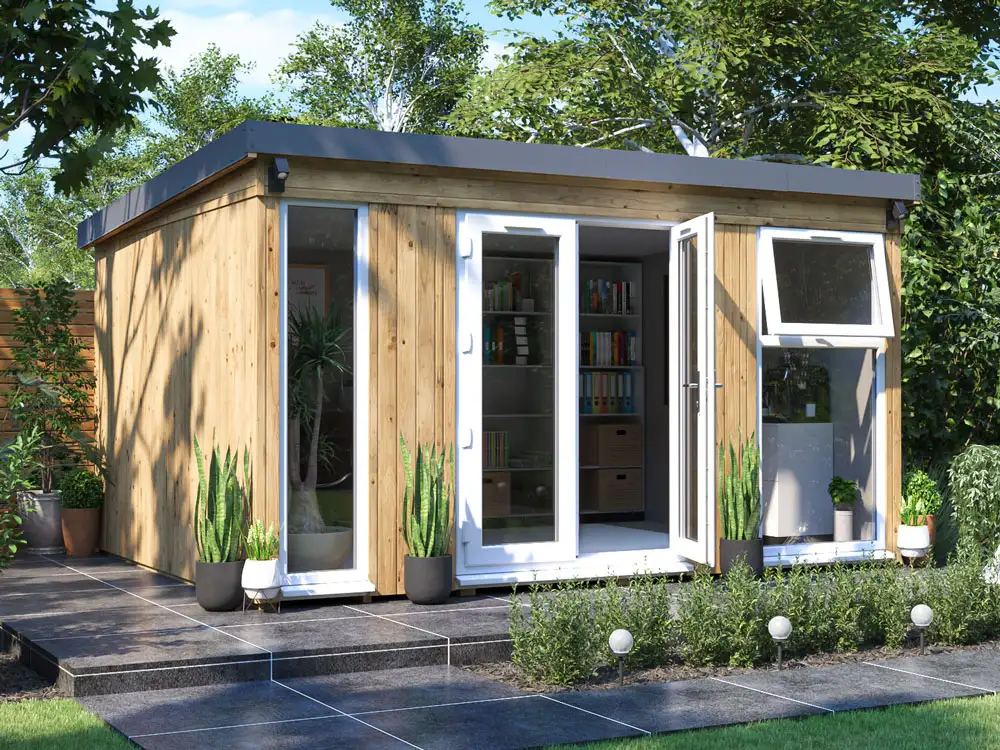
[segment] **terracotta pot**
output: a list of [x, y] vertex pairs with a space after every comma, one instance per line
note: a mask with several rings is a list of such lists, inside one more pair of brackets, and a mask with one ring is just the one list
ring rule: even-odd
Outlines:
[[761, 539], [747, 540], [734, 540], [720, 539], [720, 555], [719, 564], [720, 572], [727, 573], [742, 556], [747, 564], [755, 574], [760, 575], [763, 571], [763, 544]]
[[101, 508], [61, 508], [61, 516], [62, 534], [68, 555], [84, 557], [93, 555], [97, 548], [100, 526]]
[[451, 555], [436, 557], [412, 557], [407, 554], [404, 558], [404, 587], [407, 598], [416, 604], [439, 604], [447, 601], [451, 594], [453, 570]]
[[935, 541], [935, 519], [934, 515], [927, 515], [923, 517], [928, 530], [930, 545], [933, 546]]

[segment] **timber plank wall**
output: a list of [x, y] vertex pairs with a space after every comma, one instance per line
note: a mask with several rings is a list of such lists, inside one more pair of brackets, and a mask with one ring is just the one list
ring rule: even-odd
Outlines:
[[[15, 379], [3, 373], [12, 365], [15, 351], [22, 346], [13, 339], [15, 324], [15, 311], [23, 307], [24, 298], [15, 289], [3, 288], [0, 292], [0, 442], [4, 442], [16, 436], [18, 429], [9, 415], [6, 399]], [[94, 360], [94, 293], [90, 290], [78, 290], [74, 296], [79, 307], [78, 312], [71, 325], [72, 334], [84, 347], [83, 355], [92, 373]], [[91, 418], [82, 425], [83, 431], [90, 437], [94, 437], [93, 400], [91, 400]]]

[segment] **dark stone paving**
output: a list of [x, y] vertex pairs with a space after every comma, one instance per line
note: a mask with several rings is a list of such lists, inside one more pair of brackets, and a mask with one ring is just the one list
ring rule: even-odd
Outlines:
[[984, 649], [975, 651], [946, 654], [929, 654], [925, 656], [873, 662], [878, 668], [897, 670], [929, 677], [987, 691], [1000, 691], [1000, 651], [993, 649]]

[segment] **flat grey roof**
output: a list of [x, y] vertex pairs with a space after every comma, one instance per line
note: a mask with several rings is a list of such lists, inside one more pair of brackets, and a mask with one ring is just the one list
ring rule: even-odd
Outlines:
[[257, 121], [247, 121], [83, 221], [78, 228], [78, 245], [83, 248], [253, 154], [264, 154], [375, 162], [387, 164], [478, 170], [569, 177], [595, 178], [707, 187], [817, 194], [911, 201], [920, 200], [919, 176], [751, 161], [693, 157], [678, 155], [525, 143], [431, 135], [408, 134]]

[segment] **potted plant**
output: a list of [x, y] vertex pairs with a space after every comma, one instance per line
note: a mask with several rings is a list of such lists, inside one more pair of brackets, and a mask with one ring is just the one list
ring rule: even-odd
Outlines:
[[757, 574], [763, 572], [763, 544], [760, 535], [760, 526], [762, 518], [760, 490], [759, 486], [760, 452], [753, 433], [745, 443], [738, 432], [738, 440], [741, 444], [739, 457], [731, 441], [729, 445], [729, 472], [726, 471], [726, 452], [723, 445], [719, 444], [718, 469], [719, 483], [718, 492], [722, 525], [722, 537], [720, 541], [720, 572], [728, 572], [738, 559], [744, 558], [747, 565]]
[[240, 484], [237, 474], [237, 457], [228, 450], [223, 460], [217, 447], [213, 449], [208, 475], [206, 476], [203, 457], [196, 437], [194, 443], [199, 483], [196, 500], [194, 521], [198, 559], [196, 565], [196, 599], [206, 611], [227, 611], [235, 609], [241, 604], [243, 594], [242, 581], [243, 558], [242, 550], [245, 510], [248, 505], [250, 486], [249, 452], [244, 451], [244, 485]]
[[912, 559], [926, 556], [930, 544], [929, 531], [925, 521], [925, 515], [922, 500], [919, 496], [904, 494], [900, 515], [901, 522], [897, 531], [897, 547], [901, 556]]
[[28, 488], [27, 475], [37, 467], [36, 453], [40, 442], [40, 436], [37, 430], [21, 431], [17, 436], [0, 447], [0, 572], [8, 565], [18, 551], [25, 543], [22, 530], [23, 518], [18, 511], [15, 498], [19, 492]]
[[[18, 291], [24, 300], [21, 308], [13, 310], [14, 326], [12, 337], [19, 345], [13, 349], [13, 362], [4, 373], [15, 381], [6, 395], [6, 405], [13, 420], [20, 429], [37, 429], [40, 436], [38, 452], [37, 490], [20, 490], [17, 500], [23, 517], [23, 531], [28, 548], [40, 551], [62, 550], [63, 540], [59, 495], [55, 488], [55, 476], [65, 466], [79, 462], [78, 452], [92, 453], [93, 441], [82, 433], [81, 424], [90, 418], [90, 406], [94, 380], [91, 367], [83, 357], [83, 344], [73, 335], [71, 327], [78, 313], [73, 287], [65, 280], [57, 280], [37, 289]], [[88, 459], [101, 468], [101, 462], [89, 454]]]
[[91, 471], [79, 469], [67, 474], [60, 483], [61, 493], [61, 520], [63, 539], [69, 556], [90, 556], [96, 551], [99, 537], [101, 510], [104, 500], [104, 485], [100, 477]]
[[928, 532], [929, 544], [933, 546], [935, 539], [935, 516], [940, 510], [942, 503], [942, 498], [936, 481], [923, 470], [909, 471], [904, 478], [903, 487], [904, 498], [912, 498], [913, 503], [920, 508]]
[[408, 598], [416, 604], [437, 604], [446, 601], [451, 593], [453, 576], [452, 557], [448, 552], [452, 528], [451, 503], [454, 484], [454, 450], [452, 445], [449, 455], [449, 471], [450, 477], [446, 478], [444, 449], [439, 455], [436, 448], [418, 446], [415, 476], [411, 464], [411, 455], [401, 434], [400, 443], [405, 476], [405, 485], [403, 503], [403, 537], [409, 552], [404, 558], [404, 589]]
[[290, 311], [288, 328], [289, 350], [289, 379], [288, 470], [291, 489], [288, 514], [288, 567], [290, 571], [332, 570], [341, 568], [352, 552], [354, 531], [350, 527], [328, 523], [321, 512], [317, 490], [320, 463], [332, 467], [335, 457], [334, 446], [321, 431], [322, 414], [332, 386], [341, 382], [340, 377], [349, 371], [344, 343], [351, 329], [342, 324], [338, 311], [332, 304], [325, 313], [313, 307]]
[[854, 537], [853, 505], [857, 500], [859, 489], [856, 481], [848, 480], [838, 475], [833, 477], [828, 486], [828, 493], [834, 505], [834, 542], [841, 542], [853, 541]]
[[263, 522], [258, 519], [250, 526], [246, 539], [246, 559], [242, 572], [242, 585], [248, 600], [273, 600], [280, 590], [281, 581], [278, 561], [279, 542], [272, 525], [265, 530]]

